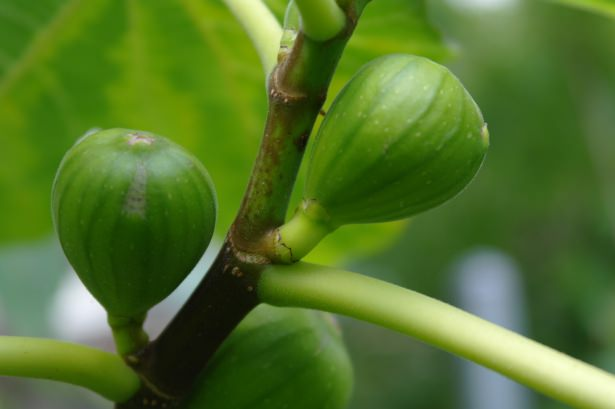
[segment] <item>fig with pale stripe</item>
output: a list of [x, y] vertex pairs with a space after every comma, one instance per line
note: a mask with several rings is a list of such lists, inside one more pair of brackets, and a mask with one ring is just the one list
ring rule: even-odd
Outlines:
[[62, 161], [54, 182], [52, 203], [54, 223], [63, 249], [69, 261], [87, 288], [104, 307], [111, 317], [122, 319], [139, 319], [154, 305], [171, 293], [194, 267], [209, 244], [213, 233], [216, 215], [216, 202], [214, 188], [206, 169], [199, 161], [180, 146], [160, 136], [148, 132], [123, 129], [110, 129], [92, 133], [79, 140], [66, 154]]

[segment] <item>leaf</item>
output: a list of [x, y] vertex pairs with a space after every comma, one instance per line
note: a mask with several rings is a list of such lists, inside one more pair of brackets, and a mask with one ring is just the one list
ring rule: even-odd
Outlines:
[[266, 106], [264, 84], [256, 56], [242, 31], [219, 2], [192, 0], [150, 2], [137, 0], [41, 1], [35, 5], [12, 0], [3, 2], [0, 8], [0, 48], [4, 61], [0, 87], [0, 145], [6, 147], [0, 154], [0, 226], [0, 240], [27, 238], [50, 230], [49, 193], [54, 172], [64, 152], [79, 136], [92, 127], [123, 127], [148, 130], [168, 136], [194, 152], [207, 166], [215, 182], [221, 204], [220, 231], [228, 226], [243, 192], [260, 137]]
[[611, 17], [615, 17], [615, 0], [548, 0], [566, 5], [598, 13], [607, 16]]
[[451, 52], [443, 40], [439, 31], [435, 29], [428, 20], [426, 1], [390, 0], [374, 0], [368, 4], [350, 41], [340, 68], [342, 73], [353, 65], [356, 67], [364, 64], [369, 60], [382, 55], [392, 53], [405, 53], [422, 55], [437, 60], [441, 60], [450, 56]]
[[[260, 141], [266, 112], [266, 95], [259, 61], [247, 37], [220, 0], [87, 0], [41, 0], [34, 2], [2, 0], [0, 9], [0, 243], [41, 237], [51, 231], [49, 204], [50, 190], [55, 171], [64, 153], [77, 138], [92, 127], [122, 127], [147, 130], [167, 136], [194, 152], [207, 167], [216, 185], [220, 207], [217, 235], [224, 235], [239, 206]], [[369, 6], [345, 55], [331, 92], [332, 96], [358, 67], [377, 54], [393, 51], [414, 52], [440, 57], [447, 54], [439, 35], [426, 21], [424, 1], [379, 0]], [[373, 237], [368, 248], [384, 241], [383, 227], [363, 228], [363, 237]], [[339, 236], [338, 251], [365, 248]]]

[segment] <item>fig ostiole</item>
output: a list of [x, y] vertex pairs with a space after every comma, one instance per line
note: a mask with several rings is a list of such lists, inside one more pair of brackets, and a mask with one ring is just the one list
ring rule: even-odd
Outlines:
[[[308, 167], [302, 202], [293, 218], [274, 233], [274, 261], [285, 263], [299, 260], [328, 233], [339, 226], [347, 224], [384, 222], [406, 218], [439, 205], [457, 195], [474, 177], [482, 163], [489, 145], [489, 134], [479, 108], [460, 82], [447, 68], [425, 58], [411, 55], [394, 54], [379, 58], [367, 64], [352, 78], [335, 99], [316, 135]], [[318, 212], [306, 211], [318, 207]], [[315, 233], [323, 233], [319, 239]], [[308, 241], [300, 236], [307, 235]]]
[[342, 409], [347, 406], [352, 388], [353, 378], [352, 365], [340, 332], [331, 315], [325, 313], [293, 308], [281, 308], [261, 304], [246, 317], [224, 342], [200, 376], [186, 405], [186, 409], [275, 409], [282, 408], [305, 409]]
[[165, 138], [148, 132], [123, 129], [109, 129], [88, 133], [70, 148], [62, 160], [53, 185], [52, 204], [54, 224], [66, 257], [86, 287], [106, 310], [121, 353], [128, 353], [148, 339], [140, 328], [148, 310], [171, 293], [194, 267], [208, 246], [213, 234], [216, 216], [216, 198], [212, 182], [205, 168], [196, 158], [181, 147]]

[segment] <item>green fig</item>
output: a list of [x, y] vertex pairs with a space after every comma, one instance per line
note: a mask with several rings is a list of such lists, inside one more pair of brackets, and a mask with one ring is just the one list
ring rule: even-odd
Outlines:
[[185, 409], [341, 409], [346, 407], [352, 387], [353, 375], [351, 362], [345, 348], [338, 328], [329, 314], [292, 308], [281, 308], [261, 305], [247, 316], [221, 346], [201, 375]]
[[153, 133], [124, 129], [109, 129], [88, 134], [71, 147], [62, 160], [53, 185], [52, 202], [54, 224], [66, 257], [86, 287], [108, 312], [110, 325], [119, 327], [142, 323], [148, 309], [169, 295], [195, 266], [210, 242], [214, 229], [216, 214], [216, 200], [213, 186], [207, 171], [197, 159], [175, 143]]
[[327, 233], [344, 224], [383, 222], [406, 218], [439, 205], [459, 193], [475, 175], [484, 159], [489, 143], [488, 131], [479, 108], [460, 82], [448, 69], [423, 57], [397, 54], [382, 57], [367, 64], [354, 76], [335, 99], [317, 133], [308, 167], [302, 202], [293, 220], [280, 229], [278, 258], [285, 262], [298, 260], [316, 243], [306, 244], [306, 235], [317, 242]]
[[334, 225], [390, 221], [408, 217], [438, 205], [459, 193], [475, 175], [483, 160], [488, 146], [488, 135], [480, 110], [458, 79], [446, 68], [426, 58], [408, 55], [390, 55], [378, 59], [363, 67], [350, 81], [333, 103], [317, 135], [308, 169], [304, 198], [316, 201], [325, 209]]

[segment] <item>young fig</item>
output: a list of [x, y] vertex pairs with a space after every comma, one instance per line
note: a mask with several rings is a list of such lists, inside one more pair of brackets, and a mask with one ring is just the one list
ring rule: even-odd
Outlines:
[[[489, 142], [488, 131], [479, 108], [460, 82], [448, 69], [423, 57], [396, 54], [382, 57], [367, 64], [353, 77], [333, 102], [317, 134], [308, 166], [303, 200], [293, 220], [281, 228], [278, 239], [281, 259], [288, 262], [299, 259], [328, 232], [344, 224], [385, 222], [409, 217], [438, 205], [458, 194], [476, 174], [485, 156]], [[315, 243], [306, 243], [305, 232], [314, 239]], [[303, 231], [303, 238], [297, 238], [296, 231]], [[284, 246], [290, 248], [285, 254]]]
[[279, 308], [266, 305], [261, 305], [247, 316], [223, 343], [201, 375], [185, 409], [277, 409], [282, 408], [305, 409], [342, 409], [346, 407], [350, 396], [353, 380], [352, 366], [339, 330], [330, 315], [324, 313], [291, 308]]
[[53, 185], [52, 200], [53, 219], [64, 253], [86, 287], [108, 312], [111, 326], [129, 328], [142, 322], [148, 309], [169, 295], [195, 266], [210, 242], [214, 229], [216, 214], [216, 201], [214, 189], [207, 171], [197, 159], [178, 145], [160, 136], [148, 132], [123, 129], [109, 129], [88, 134], [71, 147], [62, 160]]

